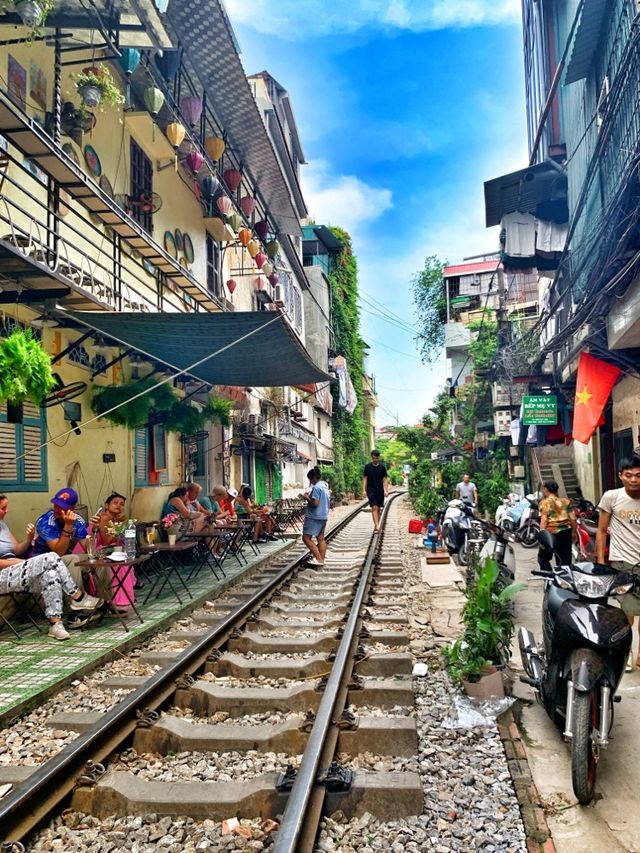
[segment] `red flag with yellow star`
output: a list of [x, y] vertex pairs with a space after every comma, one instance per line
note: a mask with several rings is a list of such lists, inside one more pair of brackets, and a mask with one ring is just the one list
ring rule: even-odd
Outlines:
[[573, 427], [573, 438], [587, 445], [597, 426], [608, 399], [611, 391], [622, 371], [618, 367], [582, 352], [579, 359], [574, 410]]

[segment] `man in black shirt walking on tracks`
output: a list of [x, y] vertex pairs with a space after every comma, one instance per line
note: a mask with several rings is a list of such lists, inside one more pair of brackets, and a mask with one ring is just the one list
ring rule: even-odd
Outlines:
[[377, 533], [379, 529], [380, 516], [381, 510], [384, 505], [384, 500], [388, 493], [388, 475], [386, 467], [380, 460], [380, 452], [375, 448], [371, 453], [371, 462], [366, 465], [364, 469], [363, 484], [363, 491], [366, 495], [371, 506], [374, 525], [374, 529]]

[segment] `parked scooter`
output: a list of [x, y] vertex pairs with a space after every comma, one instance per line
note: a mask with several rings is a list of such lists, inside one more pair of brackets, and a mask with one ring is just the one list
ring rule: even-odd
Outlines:
[[515, 506], [521, 499], [520, 495], [516, 493], [509, 493], [506, 498], [501, 499], [501, 503], [497, 508], [495, 514], [495, 524], [499, 526], [503, 518], [507, 513], [511, 507]]
[[516, 559], [513, 547], [514, 535], [505, 533], [500, 526], [485, 521], [481, 522], [487, 538], [479, 554], [481, 563], [488, 558], [494, 559], [498, 564], [501, 576], [507, 585], [515, 580]]
[[[601, 749], [607, 746], [613, 722], [613, 702], [621, 699], [615, 695], [624, 671], [632, 640], [631, 629], [623, 610], [608, 603], [607, 597], [631, 592], [636, 582], [631, 575], [616, 573], [610, 566], [585, 561], [569, 566], [549, 565], [548, 570], [534, 570], [532, 574], [546, 579], [542, 613], [544, 649], [538, 648], [534, 635], [524, 627], [520, 628], [518, 640], [523, 665], [527, 674], [520, 679], [531, 685], [550, 718], [563, 726], [563, 737], [571, 743], [572, 780], [574, 792], [580, 803], [590, 803], [594, 793], [597, 765]], [[546, 530], [540, 532], [541, 543], [552, 550], [552, 543]]]
[[538, 499], [536, 495], [530, 494], [518, 501], [514, 506], [507, 508], [500, 521], [500, 525], [506, 533], [513, 533], [516, 539], [526, 548], [535, 548], [538, 542], [537, 535], [540, 529], [538, 505]]
[[456, 554], [461, 565], [467, 565], [467, 552], [468, 542], [474, 510], [473, 506], [469, 501], [456, 498], [448, 502], [441, 524], [442, 537], [450, 555]]

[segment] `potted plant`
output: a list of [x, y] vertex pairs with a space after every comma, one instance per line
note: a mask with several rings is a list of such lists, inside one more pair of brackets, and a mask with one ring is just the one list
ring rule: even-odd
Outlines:
[[76, 89], [82, 98], [84, 106], [91, 108], [98, 107], [103, 108], [105, 104], [111, 106], [117, 106], [124, 103], [124, 96], [116, 84], [107, 65], [85, 67], [75, 78]]
[[63, 102], [61, 113], [61, 129], [62, 133], [73, 138], [83, 133], [91, 131], [94, 127], [96, 123], [96, 117], [91, 111], [81, 106], [77, 106], [70, 101]]
[[15, 12], [19, 17], [23, 25], [29, 27], [31, 31], [31, 36], [40, 34], [40, 29], [45, 23], [47, 16], [55, 6], [55, 0], [0, 0], [0, 13]]
[[522, 583], [512, 583], [505, 586], [501, 578], [497, 561], [488, 558], [479, 569], [476, 582], [467, 588], [467, 599], [462, 614], [464, 629], [462, 636], [446, 651], [447, 664], [452, 678], [463, 686], [467, 693], [475, 698], [487, 698], [486, 693], [491, 690], [491, 695], [503, 696], [504, 692], [501, 674], [498, 669], [506, 664], [510, 656], [510, 644], [514, 629], [512, 598], [526, 585]]
[[161, 523], [166, 531], [169, 545], [174, 546], [176, 542], [176, 538], [181, 528], [181, 516], [177, 513], [169, 513], [161, 519]]
[[33, 335], [31, 329], [16, 328], [8, 337], [0, 341], [0, 402], [8, 402], [16, 406], [26, 399], [31, 400], [38, 405], [56, 384], [51, 367], [51, 359]]

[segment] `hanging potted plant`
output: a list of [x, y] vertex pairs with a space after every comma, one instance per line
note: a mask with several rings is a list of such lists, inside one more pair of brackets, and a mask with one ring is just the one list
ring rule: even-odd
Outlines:
[[103, 65], [86, 67], [75, 78], [76, 89], [82, 98], [84, 106], [91, 108], [99, 107], [103, 109], [104, 105], [118, 106], [124, 103], [124, 96], [114, 81], [108, 66]]
[[28, 41], [35, 35], [39, 35], [41, 31], [40, 29], [45, 23], [47, 16], [55, 6], [55, 0], [0, 0], [0, 13], [15, 12], [19, 17], [23, 25], [30, 28], [31, 32]]
[[[165, 384], [153, 389], [156, 381], [151, 377], [143, 380], [96, 388], [91, 403], [91, 407], [94, 413], [103, 416], [113, 424], [131, 429], [135, 429], [145, 426], [149, 421], [152, 411], [166, 411], [178, 400], [171, 388]], [[146, 392], [141, 396], [137, 396], [142, 391]]]
[[17, 327], [8, 337], [0, 341], [0, 402], [7, 402], [16, 407], [27, 398], [38, 405], [56, 384], [51, 367], [51, 358], [44, 350], [30, 329], [24, 330]]

